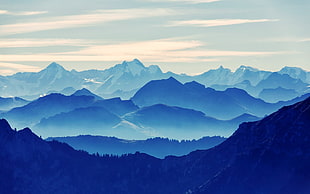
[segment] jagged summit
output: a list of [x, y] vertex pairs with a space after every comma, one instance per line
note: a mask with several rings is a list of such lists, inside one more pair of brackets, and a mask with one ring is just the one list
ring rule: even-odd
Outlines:
[[257, 69], [249, 66], [241, 65], [240, 67], [236, 69], [236, 72], [241, 71], [247, 71], [245, 70], [256, 72], [260, 70]]
[[226, 69], [221, 65], [217, 68], [220, 69]]
[[123, 61], [123, 63], [121, 64], [119, 64], [114, 67], [111, 68], [115, 69], [119, 69], [119, 71], [130, 73], [135, 76], [138, 75], [140, 75], [143, 70], [144, 72], [147, 68], [137, 59], [132, 60], [134, 61]]
[[142, 67], [145, 67], [143, 63], [139, 60], [137, 59], [135, 59], [131, 61], [123, 61], [122, 65], [123, 64], [130, 65], [138, 65]]
[[48, 65], [45, 69], [52, 70], [65, 70], [64, 67], [59, 64], [55, 62], [52, 62], [52, 63]]

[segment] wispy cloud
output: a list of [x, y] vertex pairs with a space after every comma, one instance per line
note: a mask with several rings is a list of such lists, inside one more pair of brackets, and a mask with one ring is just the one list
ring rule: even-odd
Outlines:
[[71, 52], [67, 54], [71, 54], [102, 55], [113, 55], [117, 54], [133, 56], [138, 54], [143, 55], [148, 55], [165, 52], [170, 51], [189, 49], [198, 47], [203, 45], [203, 43], [198, 41], [188, 41], [172, 39], [161, 39], [159, 40], [155, 40], [135, 42], [121, 43], [117, 44], [99, 45], [89, 47], [76, 52]]
[[298, 42], [310, 42], [310, 38], [305, 38], [303, 39], [299, 39]]
[[279, 52], [249, 51], [236, 51], [214, 50], [207, 50], [204, 43], [197, 41], [191, 41], [172, 39], [159, 39], [161, 40], [156, 40], [124, 43], [103, 45], [95, 45], [73, 52], [52, 53], [29, 55], [0, 55], [0, 59], [7, 62], [24, 61], [98, 61], [107, 61], [105, 62], [124, 60], [130, 60], [137, 57], [142, 60], [148, 62], [184, 62], [188, 63], [193, 62], [219, 61], [224, 57], [237, 57], [260, 56], [264, 56], [282, 54], [284, 53]]
[[294, 37], [278, 37], [274, 38], [268, 38], [264, 39], [264, 41], [273, 42], [284, 42], [297, 43], [310, 42], [310, 38]]
[[58, 17], [46, 18], [42, 18], [35, 22], [30, 22], [20, 23], [14, 24], [0, 25], [0, 35], [6, 35], [33, 32], [49, 30], [69, 28], [88, 26], [94, 25], [98, 23], [104, 23], [108, 22], [125, 20], [150, 17], [163, 16], [174, 14], [175, 12], [169, 9], [118, 9], [114, 10], [99, 10], [95, 12], [89, 14], [77, 15], [73, 15]]
[[192, 4], [207, 3], [209, 3], [221, 1], [222, 0], [149, 0], [147, 1], [156, 2], [182, 2]]
[[28, 47], [39, 47], [58, 46], [88, 46], [94, 43], [94, 41], [85, 40], [77, 39], [0, 39], [0, 48], [9, 48]]
[[224, 26], [241, 24], [252, 23], [271, 22], [279, 21], [276, 19], [215, 19], [213, 20], [193, 20], [177, 21], [173, 21], [168, 24], [168, 26], [190, 26], [203, 27], [207, 27]]
[[47, 11], [29, 11], [17, 12], [13, 12], [6, 10], [0, 10], [0, 15], [8, 15], [23, 16], [27, 16], [36, 15], [45, 14], [49, 12]]
[[35, 66], [25, 65], [13, 63], [10, 63], [0, 62], [0, 74], [3, 75], [7, 75], [12, 74], [18, 72], [35, 72], [40, 70], [40, 68]]

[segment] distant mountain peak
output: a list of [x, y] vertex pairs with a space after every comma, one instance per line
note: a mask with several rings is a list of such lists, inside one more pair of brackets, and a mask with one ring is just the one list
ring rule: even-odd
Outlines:
[[83, 89], [78, 90], [71, 95], [74, 96], [91, 96], [95, 98], [95, 100], [102, 100], [104, 99], [99, 96], [93, 93], [89, 90], [85, 88], [81, 88]]
[[125, 72], [129, 72], [133, 74], [134, 76], [136, 75], [140, 75], [141, 72], [147, 68], [143, 65], [144, 64], [137, 59], [132, 60], [134, 61], [123, 61], [122, 65], [121, 63], [120, 66]]
[[292, 70], [301, 72], [299, 71], [306, 71], [299, 67], [292, 67], [286, 66], [284, 67], [280, 70], [280, 72], [283, 71]]
[[181, 84], [183, 83], [180, 82], [175, 78], [171, 76], [167, 79], [163, 79], [158, 81], [163, 81], [168, 83]]
[[41, 75], [41, 79], [46, 79], [46, 78], [50, 80], [51, 82], [49, 83], [53, 83], [56, 80], [62, 77], [63, 75], [66, 71], [62, 66], [55, 62], [52, 63], [46, 67], [46, 68], [39, 72]]
[[236, 72], [241, 71], [246, 71], [247, 70], [256, 72], [260, 70], [257, 69], [249, 66], [241, 65], [236, 71]]
[[53, 62], [47, 66], [46, 69], [53, 70], [65, 70], [64, 67], [59, 64], [55, 62]]
[[143, 67], [145, 67], [143, 63], [137, 59], [135, 59], [131, 61], [125, 61], [127, 60], [123, 61], [122, 65], [123, 64], [128, 65], [137, 65]]
[[79, 94], [83, 93], [81, 94], [92, 94], [88, 89], [84, 88], [81, 89], [76, 91], [73, 95]]
[[220, 65], [216, 70], [228, 71], [232, 71], [228, 68], [226, 68], [222, 65]]
[[188, 82], [184, 84], [184, 86], [193, 88], [198, 89], [205, 89], [205, 86], [195, 81], [190, 81], [192, 82]]
[[171, 81], [178, 81], [172, 76], [171, 76], [166, 80]]

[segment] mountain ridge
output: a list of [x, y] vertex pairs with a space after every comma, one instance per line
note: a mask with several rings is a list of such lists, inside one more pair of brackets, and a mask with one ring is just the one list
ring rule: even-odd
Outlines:
[[[135, 91], [151, 80], [166, 79], [172, 76], [183, 83], [188, 82], [195, 81], [209, 87], [213, 87], [213, 85], [233, 87], [238, 87], [257, 97], [261, 89], [254, 87], [273, 73], [269, 71], [264, 71], [249, 67], [241, 66], [233, 72], [229, 69], [221, 67], [217, 69], [212, 69], [199, 75], [191, 76], [183, 74], [178, 74], [171, 72], [162, 72], [159, 66], [153, 65], [146, 67], [137, 58], [132, 61], [126, 61], [104, 70], [91, 70], [79, 71], [73, 70], [69, 71], [65, 69], [60, 65], [54, 62], [39, 72], [22, 73], [18, 73], [8, 76], [1, 76], [0, 83], [0, 91], [3, 97], [14, 96], [24, 97], [27, 100], [32, 100], [40, 96], [49, 93], [49, 91], [59, 92], [68, 87], [79, 89], [85, 88], [105, 98], [118, 97], [125, 99], [129, 99]], [[310, 84], [310, 72], [297, 68], [285, 67], [277, 73], [284, 75], [289, 75], [295, 80], [301, 80], [303, 83]], [[246, 81], [253, 86], [243, 87], [239, 84]], [[305, 87], [297, 92], [300, 95], [304, 94]], [[302, 87], [295, 83], [295, 88]]]
[[76, 151], [66, 144], [53, 141], [47, 142], [34, 135], [30, 137], [26, 134], [32, 131], [27, 129], [23, 132], [13, 131], [5, 120], [0, 120], [0, 171], [2, 175], [0, 185], [1, 190], [6, 193], [21, 192], [34, 193], [51, 192], [82, 193], [168, 193], [197, 193], [214, 194], [235, 193], [244, 194], [253, 193], [276, 194], [289, 193], [304, 194], [310, 191], [309, 181], [310, 159], [310, 148], [308, 142], [310, 135], [309, 127], [310, 123], [309, 117], [310, 113], [310, 97], [303, 101], [283, 108], [259, 121], [242, 124], [232, 136], [216, 147], [206, 150], [198, 150], [181, 157], [169, 156], [161, 160], [142, 153], [131, 154], [118, 157], [112, 156], [100, 156], [90, 155], [81, 151]]

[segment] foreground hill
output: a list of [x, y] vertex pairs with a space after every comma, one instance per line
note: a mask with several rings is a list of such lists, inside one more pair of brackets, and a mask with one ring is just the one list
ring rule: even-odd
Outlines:
[[235, 193], [244, 194], [253, 193], [276, 194], [288, 193], [305, 194], [310, 192], [309, 180], [310, 162], [310, 148], [309, 144], [310, 134], [309, 128], [310, 124], [310, 97], [302, 102], [283, 108], [260, 121], [242, 124], [232, 136], [221, 144], [212, 149], [196, 151], [182, 157], [167, 157], [162, 160], [143, 154], [126, 155], [121, 157], [102, 157], [92, 156], [80, 151], [75, 151], [66, 144], [55, 142], [48, 142], [39, 138], [26, 128], [20, 131], [13, 131], [5, 120], [0, 120], [0, 190], [4, 193], [207, 193], [214, 194]]

